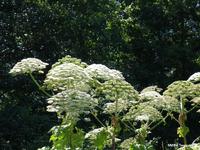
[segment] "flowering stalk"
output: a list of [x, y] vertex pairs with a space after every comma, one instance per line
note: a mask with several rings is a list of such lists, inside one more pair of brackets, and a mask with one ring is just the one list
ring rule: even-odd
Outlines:
[[150, 128], [150, 130], [152, 130], [156, 128], [158, 126], [163, 122], [165, 122], [165, 120], [171, 115], [167, 114], [164, 118], [157, 123], [157, 124]]
[[189, 129], [185, 124], [186, 119], [187, 121], [187, 115], [184, 109], [185, 107], [185, 102], [180, 96], [180, 109], [181, 109], [178, 120], [180, 126], [177, 131], [178, 135], [183, 138], [184, 145], [187, 145], [187, 141], [186, 136], [189, 131]]
[[31, 78], [38, 88], [39, 90], [43, 92], [46, 96], [51, 97], [51, 95], [44, 90], [37, 81], [32, 74], [33, 73], [29, 73], [29, 74]]

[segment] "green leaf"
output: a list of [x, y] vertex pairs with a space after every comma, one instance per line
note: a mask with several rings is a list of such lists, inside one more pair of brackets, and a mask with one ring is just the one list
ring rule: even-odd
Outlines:
[[83, 144], [84, 136], [84, 132], [80, 129], [76, 128], [72, 123], [69, 123], [65, 125], [56, 126], [51, 129], [52, 134], [49, 140], [53, 142], [53, 146], [52, 148], [56, 150], [61, 150], [67, 148], [71, 148], [71, 150], [75, 150], [77, 148], [82, 148]]

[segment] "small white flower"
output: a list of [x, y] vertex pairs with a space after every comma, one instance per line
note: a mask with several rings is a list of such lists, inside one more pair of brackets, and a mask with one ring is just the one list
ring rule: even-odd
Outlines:
[[9, 73], [13, 75], [26, 74], [33, 73], [31, 72], [36, 72], [36, 71], [40, 73], [44, 73], [42, 71], [42, 69], [47, 68], [45, 67], [49, 64], [47, 63], [45, 63], [40, 60], [36, 58], [26, 58], [28, 59], [24, 59], [19, 62], [16, 64], [15, 65], [10, 71]]

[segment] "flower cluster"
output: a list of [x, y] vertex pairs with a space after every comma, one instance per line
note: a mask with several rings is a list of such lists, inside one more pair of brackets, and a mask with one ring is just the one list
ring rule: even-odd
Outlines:
[[130, 107], [134, 105], [136, 102], [127, 100], [119, 99], [118, 101], [110, 102], [106, 103], [104, 106], [104, 113], [108, 113], [111, 114], [116, 112], [118, 113], [123, 111], [127, 111]]
[[159, 101], [163, 98], [158, 92], [154, 91], [147, 91], [145, 92], [144, 92], [140, 94], [139, 93], [140, 100], [141, 102], [150, 101]]
[[198, 73], [195, 73], [188, 78], [188, 81], [193, 82], [193, 83], [200, 82], [200, 72], [196, 72]]
[[137, 141], [132, 137], [131, 137], [127, 139], [126, 139], [120, 144], [120, 148], [124, 150], [129, 150], [131, 145]]
[[72, 57], [69, 55], [66, 56], [58, 60], [58, 62], [56, 62], [56, 63], [52, 65], [52, 69], [53, 68], [64, 63], [71, 63], [81, 67], [84, 68], [88, 66], [87, 64], [81, 61], [81, 59], [79, 59]]
[[200, 97], [196, 97], [190, 101], [194, 102], [192, 103], [200, 104]]
[[78, 120], [79, 115], [82, 114], [86, 114], [98, 104], [98, 101], [90, 96], [89, 94], [76, 90], [65, 90], [67, 91], [63, 91], [53, 96], [47, 100], [49, 105], [47, 107], [47, 111], [52, 112], [57, 112], [58, 114], [59, 115], [63, 113], [65, 113], [65, 116], [74, 120]]
[[163, 98], [158, 102], [155, 101], [151, 103], [151, 105], [159, 110], [164, 110], [170, 112], [180, 112], [180, 103], [176, 98], [168, 96], [163, 96]]
[[194, 95], [194, 94], [190, 92], [194, 92], [196, 91], [191, 91], [191, 90], [194, 86], [194, 84], [189, 81], [176, 81], [174, 82], [167, 87], [167, 90], [164, 91], [163, 95], [173, 97], [179, 99], [181, 98], [186, 99], [189, 97], [195, 96]]
[[45, 67], [49, 64], [47, 63], [45, 63], [40, 60], [36, 58], [26, 58], [28, 59], [24, 59], [22, 60], [16, 64], [15, 65], [10, 71], [9, 73], [13, 75], [26, 74], [32, 73], [35, 72], [43, 73], [42, 70], [42, 69], [47, 68]]
[[159, 93], [162, 91], [162, 88], [160, 88], [156, 85], [154, 86], [149, 86], [145, 88], [140, 92], [142, 93], [151, 91], [155, 91]]
[[[195, 97], [195, 98], [191, 100], [195, 105], [200, 105], [200, 97]], [[198, 112], [199, 113], [200, 113], [200, 109], [196, 111]]]
[[46, 78], [44, 81], [44, 86], [48, 89], [56, 91], [62, 91], [70, 89], [76, 89], [82, 91], [89, 91], [90, 89], [90, 83], [92, 79], [90, 77], [84, 70], [84, 69], [79, 66], [76, 65], [71, 63], [64, 63], [60, 65], [58, 65], [53, 68], [47, 73]]
[[124, 117], [123, 120], [128, 120], [143, 121], [157, 121], [163, 118], [161, 113], [155, 108], [154, 107], [143, 104], [140, 104], [136, 106], [132, 106], [129, 111]]
[[88, 132], [87, 134], [86, 132], [85, 139], [89, 139], [87, 138], [92, 139], [96, 139], [99, 133], [104, 132], [102, 131], [106, 131], [107, 130], [103, 127], [99, 128], [97, 128], [93, 130]]
[[138, 92], [134, 89], [132, 85], [125, 81], [121, 80], [109, 80], [104, 83], [98, 88], [97, 89], [97, 94], [103, 96], [105, 100], [113, 101], [120, 100], [127, 100], [132, 101], [134, 102], [138, 100]]
[[100, 81], [105, 81], [113, 79], [118, 79], [123, 80], [124, 78], [121, 72], [113, 69], [109, 69], [109, 68], [101, 64], [91, 64], [93, 65], [89, 65], [86, 69], [85, 67], [85, 70], [89, 75], [95, 79], [99, 80]]
[[154, 107], [155, 108], [158, 110], [162, 111], [163, 110], [171, 112], [179, 112], [180, 110], [180, 103], [176, 98], [168, 96], [162, 96], [158, 99], [152, 99], [151, 101], [147, 101], [140, 103], [142, 104]]

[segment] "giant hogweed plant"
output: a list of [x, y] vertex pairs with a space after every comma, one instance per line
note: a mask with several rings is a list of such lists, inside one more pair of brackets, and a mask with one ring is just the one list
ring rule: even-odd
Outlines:
[[[163, 96], [161, 93], [162, 90], [156, 86], [147, 87], [139, 93], [130, 83], [126, 82], [121, 72], [107, 67], [100, 64], [93, 64], [89, 65], [76, 58], [70, 56], [66, 56], [54, 64], [48, 72], [42, 85], [34, 77], [35, 73], [42, 73], [48, 64], [36, 58], [30, 58], [24, 59], [16, 64], [9, 72], [13, 75], [25, 74], [30, 76], [33, 81], [38, 87], [41, 92], [47, 96], [47, 111], [56, 113], [61, 122], [59, 125], [52, 127], [50, 140], [52, 143], [52, 147], [44, 147], [40, 150], [60, 150], [69, 149], [73, 150], [84, 149], [91, 150], [96, 149], [100, 150], [107, 149], [121, 149], [140, 150], [145, 149], [152, 150], [154, 149], [150, 141], [147, 141], [148, 134], [155, 128], [166, 120], [166, 118], [170, 117], [178, 122], [180, 126], [177, 131], [179, 137], [184, 138], [184, 144], [187, 144], [186, 136], [189, 130], [186, 124], [186, 117], [189, 112], [199, 106], [200, 102], [200, 84], [198, 83], [200, 80], [200, 74], [196, 73], [189, 78], [188, 81], [177, 81], [168, 86], [167, 90], [164, 91]], [[186, 110], [185, 103], [190, 103], [194, 104], [191, 110]], [[83, 122], [88, 122], [88, 126], [87, 128], [79, 126]], [[174, 118], [174, 113], [179, 113], [179, 118]], [[127, 135], [122, 134], [127, 132]]]

